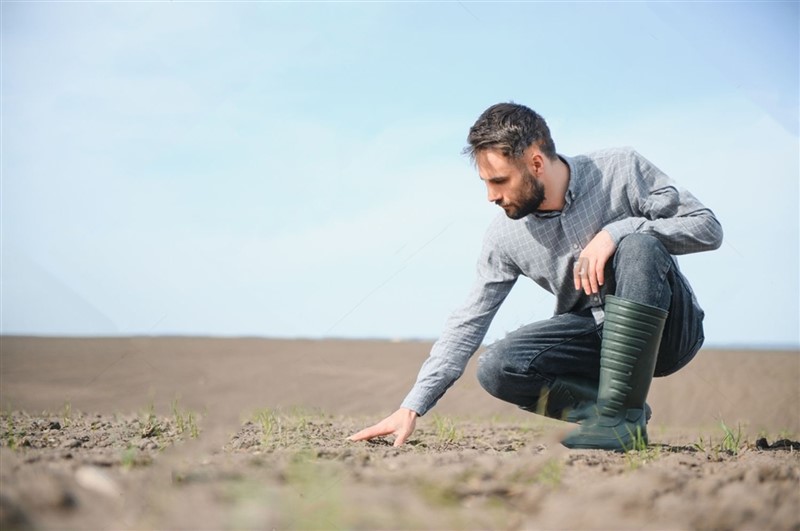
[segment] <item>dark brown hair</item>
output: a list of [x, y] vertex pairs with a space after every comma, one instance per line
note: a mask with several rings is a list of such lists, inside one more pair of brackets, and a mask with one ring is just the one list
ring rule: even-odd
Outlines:
[[524, 150], [535, 142], [543, 154], [551, 160], [555, 160], [557, 156], [554, 143], [551, 137], [549, 129], [544, 119], [531, 109], [525, 106], [510, 102], [496, 104], [485, 110], [471, 128], [467, 139], [469, 144], [463, 151], [474, 161], [478, 152], [488, 149], [499, 149], [506, 157], [518, 159], [522, 157]]

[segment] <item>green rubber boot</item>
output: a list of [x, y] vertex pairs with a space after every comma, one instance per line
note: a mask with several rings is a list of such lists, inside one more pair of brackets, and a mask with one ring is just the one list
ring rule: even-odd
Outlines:
[[597, 406], [595, 412], [561, 442], [565, 447], [579, 449], [600, 449], [622, 451], [633, 449], [639, 441], [647, 443], [645, 400], [652, 380], [662, 334], [668, 311], [609, 295], [606, 299], [603, 338], [601, 346], [601, 364]]
[[[594, 408], [597, 398], [597, 383], [584, 379], [569, 377], [559, 377], [554, 380], [551, 386], [539, 399], [538, 404], [543, 404], [543, 411], [536, 412], [555, 419], [571, 422], [579, 422], [579, 419], [588, 417], [588, 411]], [[575, 412], [582, 412], [574, 419]]]
[[[593, 400], [577, 403], [579, 404], [572, 409], [564, 411], [566, 412], [558, 419], [568, 422], [581, 424], [589, 419], [593, 419], [598, 413], [598, 408], [596, 402], [596, 394]], [[652, 409], [646, 402], [644, 406], [645, 416], [645, 422], [648, 424], [652, 416]]]
[[[545, 398], [547, 406], [543, 414], [549, 417], [568, 422], [580, 424], [587, 420], [595, 417], [598, 413], [597, 402], [598, 385], [589, 380], [570, 377], [561, 377], [555, 379]], [[644, 410], [647, 423], [653, 414], [651, 407], [645, 402]]]

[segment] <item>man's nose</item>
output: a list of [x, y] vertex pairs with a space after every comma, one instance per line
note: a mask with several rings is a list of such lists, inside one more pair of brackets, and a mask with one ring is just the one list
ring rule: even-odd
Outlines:
[[487, 197], [488, 201], [494, 203], [498, 202], [501, 198], [501, 193], [500, 195], [497, 191], [490, 187], [488, 187], [487, 190]]

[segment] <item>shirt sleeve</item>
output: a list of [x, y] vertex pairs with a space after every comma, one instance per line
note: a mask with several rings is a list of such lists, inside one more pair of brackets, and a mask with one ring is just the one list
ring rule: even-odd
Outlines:
[[678, 255], [716, 249], [722, 244], [722, 228], [712, 211], [704, 206], [689, 192], [679, 186], [651, 163], [635, 151], [630, 151], [629, 171], [624, 177], [628, 180], [625, 184], [627, 197], [631, 210], [631, 216], [608, 224], [603, 228], [610, 234], [617, 245], [626, 236], [635, 232], [650, 234], [659, 239], [671, 254]]
[[477, 276], [466, 302], [450, 316], [440, 337], [434, 344], [429, 356], [420, 369], [416, 382], [400, 406], [413, 410], [421, 416], [431, 409], [444, 394], [463, 373], [469, 360], [481, 344], [495, 314], [515, 283], [520, 273], [519, 269], [496, 245], [497, 239], [491, 237], [491, 229], [485, 239], [477, 267]]

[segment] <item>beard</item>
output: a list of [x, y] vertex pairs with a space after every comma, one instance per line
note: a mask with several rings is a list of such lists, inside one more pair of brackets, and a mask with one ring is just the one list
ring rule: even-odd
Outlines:
[[512, 219], [517, 220], [527, 216], [538, 210], [545, 198], [545, 191], [544, 187], [539, 180], [534, 177], [527, 169], [524, 169], [522, 174], [523, 180], [523, 185], [518, 202], [514, 203], [498, 204], [504, 209], [507, 216]]

